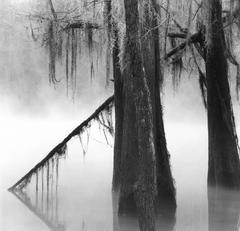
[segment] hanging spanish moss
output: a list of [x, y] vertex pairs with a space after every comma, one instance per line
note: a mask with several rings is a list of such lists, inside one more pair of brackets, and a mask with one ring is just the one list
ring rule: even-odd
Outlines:
[[[49, 184], [50, 170], [49, 163], [54, 157], [58, 158], [56, 162], [57, 166], [60, 158], [66, 158], [67, 150], [67, 142], [73, 138], [74, 136], [78, 136], [84, 132], [84, 131], [90, 127], [92, 121], [96, 120], [100, 122], [109, 132], [109, 133], [113, 135], [112, 111], [113, 107], [113, 101], [115, 97], [111, 96], [86, 120], [82, 123], [69, 134], [65, 139], [49, 152], [49, 154], [34, 167], [31, 170], [9, 189], [11, 191], [21, 191], [31, 182], [32, 176], [41, 170], [42, 174], [42, 195], [44, 192], [44, 187], [45, 189], [44, 182], [45, 182], [44, 177], [44, 168], [46, 168], [46, 180], [47, 184], [46, 185], [47, 195], [49, 195]], [[58, 171], [58, 167], [56, 167], [56, 171]], [[56, 178], [58, 178], [58, 172]]]
[[42, 182], [41, 186], [42, 184], [41, 189], [41, 210], [44, 211], [44, 168], [41, 168], [41, 174], [42, 172], [41, 177], [41, 184]]
[[[228, 60], [232, 65], [236, 67], [236, 89], [237, 99], [239, 100], [240, 81], [240, 65], [238, 61], [237, 60], [234, 50], [234, 40], [236, 40], [237, 39], [233, 32], [233, 28], [234, 27], [230, 26], [229, 27], [225, 29], [225, 33], [226, 49], [226, 56]], [[232, 2], [231, 4], [231, 10], [233, 7]], [[231, 11], [233, 11], [232, 9]]]
[[36, 206], [38, 207], [39, 194], [39, 190], [38, 185], [39, 184], [38, 173], [39, 172], [37, 169], [36, 174]]
[[51, 179], [50, 183], [51, 187], [51, 201], [50, 199], [51, 205], [51, 219], [53, 222], [54, 218], [54, 156], [51, 160], [51, 175], [50, 179]]
[[29, 20], [30, 22], [30, 24], [31, 36], [34, 42], [37, 42], [38, 39], [37, 38], [35, 35], [32, 25], [31, 20]]
[[97, 118], [97, 122], [99, 123], [100, 127], [102, 127], [105, 134], [105, 130], [106, 131], [112, 136], [114, 136], [113, 122], [112, 119], [112, 109], [108, 108], [105, 109], [107, 110], [102, 111]]
[[[79, 136], [83, 151], [84, 155], [85, 155], [87, 151], [90, 133], [90, 127], [92, 122], [95, 121], [99, 122], [104, 132], [107, 143], [110, 145], [109, 141], [107, 137], [107, 133], [113, 134], [114, 130], [112, 120], [113, 100], [113, 96], [111, 96], [86, 120], [77, 127], [42, 160], [15, 184], [9, 189], [13, 194], [42, 220], [50, 229], [57, 230], [65, 230], [65, 228], [61, 221], [59, 221], [58, 211], [59, 203], [58, 195], [59, 173], [59, 163], [60, 159], [65, 159], [67, 151], [67, 143], [71, 138], [75, 136]], [[27, 187], [32, 184], [34, 184], [35, 201], [33, 204], [27, 193]], [[83, 143], [83, 135], [87, 136], [86, 137], [86, 143]], [[40, 198], [41, 203], [37, 202]], [[41, 176], [41, 180], [39, 180], [39, 176]], [[39, 191], [39, 184], [41, 188]]]
[[200, 88], [202, 101], [205, 108], [206, 110], [207, 108], [207, 86], [206, 77], [202, 70], [201, 69], [200, 65], [197, 60], [194, 48], [191, 44], [190, 46], [191, 51], [192, 55], [193, 61], [195, 65], [195, 66], [197, 69], [199, 76], [198, 81], [199, 79], [199, 86]]
[[50, 172], [49, 167], [50, 169], [49, 165], [49, 161], [47, 161], [47, 173], [46, 177], [47, 187], [47, 197], [46, 201], [47, 209], [46, 207], [47, 213], [48, 216], [49, 212], [49, 170]]
[[200, 68], [198, 69], [199, 75], [199, 85], [200, 87], [202, 100], [205, 108], [207, 109], [207, 95], [206, 82], [206, 78], [204, 74], [203, 73]]
[[[207, 106], [206, 97], [206, 87], [205, 75], [200, 66], [202, 65], [196, 63], [196, 57], [192, 57], [191, 44], [193, 44], [199, 56], [205, 61], [205, 50], [206, 46], [205, 42], [207, 39], [205, 34], [206, 16], [204, 9], [205, 5], [196, 1], [176, 1], [172, 0], [171, 8], [167, 10], [167, 5], [161, 8], [166, 14], [165, 23], [169, 14], [171, 19], [169, 24], [169, 28], [166, 29], [168, 32], [170, 52], [165, 55], [165, 60], [171, 59], [173, 82], [174, 89], [178, 86], [183, 68], [185, 60], [182, 59], [183, 55], [187, 60], [187, 67], [190, 68], [190, 72], [196, 69], [199, 76], [199, 85], [201, 92], [203, 102], [205, 107]], [[236, 70], [236, 88], [237, 96], [239, 99], [240, 77], [240, 68], [234, 53], [235, 47], [234, 42], [236, 39], [236, 32], [239, 31], [235, 26], [239, 18], [238, 16], [240, 11], [239, 1], [233, 0], [223, 2], [223, 13], [224, 31], [226, 43], [226, 49], [225, 53], [229, 62], [235, 66]], [[194, 69], [190, 63], [194, 64], [195, 68]], [[194, 62], [190, 62], [192, 58]], [[176, 17], [178, 21], [175, 20]]]
[[[40, 27], [47, 26], [47, 30], [42, 35], [42, 44], [49, 44], [49, 78], [51, 83], [57, 83], [56, 72], [56, 59], [61, 60], [65, 54], [66, 87], [68, 95], [74, 98], [76, 91], [76, 85], [78, 81], [76, 80], [77, 72], [77, 61], [81, 56], [85, 55], [81, 48], [85, 44], [88, 50], [90, 79], [92, 80], [96, 73], [96, 65], [98, 68], [98, 61], [103, 60], [101, 56], [105, 56], [106, 76], [106, 84], [108, 86], [111, 72], [111, 49], [114, 38], [112, 31], [113, 18], [119, 33], [119, 45], [122, 51], [124, 47], [125, 26], [124, 19], [124, 7], [121, 1], [112, 0], [110, 5], [110, 0], [96, 1], [98, 0], [86, 0], [78, 4], [79, 9], [75, 11], [68, 10], [65, 15], [55, 10], [53, 5], [49, 3], [51, 10], [51, 15], [43, 14], [28, 16], [31, 21], [35, 21]], [[200, 1], [171, 0], [166, 0], [159, 3], [159, 10], [153, 9], [153, 11], [156, 16], [160, 34], [164, 35], [164, 40], [160, 47], [163, 51], [163, 59], [168, 60], [174, 55], [172, 73], [176, 77], [174, 81], [174, 88], [179, 83], [183, 65], [189, 67], [182, 58], [184, 53], [188, 59], [192, 57], [187, 48], [192, 42], [198, 49], [198, 53], [204, 57], [204, 39], [197, 35], [200, 29], [199, 22], [203, 27], [205, 18], [203, 8], [204, 4]], [[240, 30], [236, 28], [239, 24], [240, 6], [239, 0], [230, 0], [228, 1], [223, 1], [223, 15], [224, 29], [227, 37], [229, 37], [228, 42], [228, 48], [233, 47], [232, 40]], [[30, 26], [34, 41], [39, 41], [41, 30], [36, 30]], [[236, 89], [239, 90], [239, 67], [235, 65], [237, 70], [236, 81]], [[172, 42], [170, 37], [175, 39], [175, 46], [172, 46]], [[144, 1], [148, 3], [148, 8], [152, 7], [149, 1]], [[121, 63], [122, 70], [126, 64]], [[146, 28], [146, 31], [151, 31], [151, 28]], [[186, 60], [187, 64], [191, 61]], [[193, 70], [191, 66], [190, 72]], [[203, 42], [200, 43], [201, 38]]]
[[72, 38], [71, 45], [71, 84], [72, 94], [72, 98], [74, 99], [76, 88], [76, 79], [77, 63], [77, 45], [78, 47], [77, 38], [77, 34], [74, 29], [72, 29], [71, 38]]
[[230, 111], [228, 110], [227, 109], [226, 103], [223, 97], [219, 86], [217, 86], [217, 93], [220, 100], [221, 106], [221, 108], [223, 112], [223, 119], [226, 125], [228, 130], [232, 137], [235, 141], [238, 149], [239, 151], [239, 145], [238, 138], [236, 130], [236, 125], [234, 116], [233, 111], [233, 107], [231, 102], [230, 107]]
[[55, 4], [49, 0], [48, 5], [50, 12], [35, 14], [29, 16], [40, 28], [37, 36], [33, 29], [33, 35], [48, 49], [49, 61], [49, 82], [56, 85], [62, 80], [58, 78], [58, 64], [62, 64], [63, 59], [65, 63], [65, 79], [68, 96], [74, 98], [76, 95], [78, 89], [77, 84], [81, 82], [77, 78], [82, 77], [77, 75], [78, 60], [87, 53], [82, 51], [82, 47], [86, 47], [88, 51], [90, 80], [92, 80], [96, 74], [96, 70], [99, 65], [99, 59], [106, 67], [106, 86], [109, 85], [111, 70], [111, 49], [112, 37], [111, 28], [112, 24], [110, 15], [110, 11], [114, 13], [114, 17], [120, 17], [121, 20], [116, 20], [117, 27], [121, 28], [120, 31], [124, 33], [124, 24], [122, 21], [124, 14], [122, 4], [117, 1], [112, 1], [113, 8], [112, 8], [109, 0], [100, 1], [96, 0], [90, 1], [86, 0], [79, 3], [75, 3], [72, 5], [78, 4], [76, 9], [71, 9], [66, 3], [66, 12], [54, 9], [61, 7], [56, 1]]
[[49, 49], [49, 82], [55, 84], [57, 82], [56, 77], [56, 45], [55, 40], [54, 27], [53, 23], [55, 22], [51, 21], [49, 27], [49, 32], [48, 30], [49, 35], [49, 39], [48, 43]]
[[83, 153], [83, 157], [85, 157], [87, 153], [88, 149], [89, 141], [90, 134], [89, 129], [87, 126], [84, 131], [83, 131], [79, 134], [79, 138], [81, 146]]
[[29, 197], [26, 192], [22, 191], [12, 191], [13, 194], [28, 208], [41, 220], [48, 226], [50, 230], [59, 230], [64, 231], [65, 229], [65, 227], [63, 223], [58, 220], [55, 220], [50, 217], [47, 211], [40, 209], [38, 205], [32, 203], [30, 198]]
[[59, 174], [59, 157], [58, 155], [54, 158], [56, 158], [56, 168], [55, 166], [56, 171], [55, 190], [55, 215], [54, 222], [57, 223], [58, 223], [59, 218], [58, 217], [58, 190]]
[[59, 59], [61, 63], [62, 62], [63, 52], [63, 35], [60, 31], [60, 33], [58, 33], [57, 42], [57, 55], [58, 61]]
[[65, 66], [66, 64], [65, 68], [66, 72], [66, 82], [67, 94], [68, 96], [69, 82], [69, 54], [70, 38], [70, 31], [68, 30], [65, 32], [67, 33], [66, 48], [66, 61]]
[[167, 53], [167, 39], [169, 27], [170, 19], [170, 15], [169, 11], [170, 5], [170, 0], [167, 0], [167, 3], [165, 15], [166, 19], [165, 23], [165, 27], [164, 42], [164, 51], [163, 49], [164, 53], [164, 57]]
[[111, 54], [111, 43], [112, 23], [111, 18], [112, 20], [111, 11], [112, 11], [111, 6], [111, 0], [104, 0], [104, 22], [106, 27], [107, 35], [107, 42], [106, 59], [106, 86], [108, 86], [109, 85], [110, 73]]
[[93, 52], [93, 29], [88, 27], [86, 27], [85, 30], [85, 39], [87, 42], [88, 52], [89, 56], [90, 68], [90, 78], [92, 82], [94, 75], [94, 69]]
[[[183, 52], [179, 52], [179, 53], [175, 55], [172, 59], [171, 63], [172, 77], [172, 81], [174, 89], [176, 90], [181, 80], [181, 78], [183, 67], [183, 59], [182, 61]], [[168, 39], [170, 40], [171, 47], [173, 48], [177, 47], [177, 40], [173, 38]]]
[[237, 67], [237, 71], [235, 72], [237, 72], [236, 81], [236, 87], [237, 97], [239, 101], [239, 97], [240, 85], [240, 66], [238, 63]]

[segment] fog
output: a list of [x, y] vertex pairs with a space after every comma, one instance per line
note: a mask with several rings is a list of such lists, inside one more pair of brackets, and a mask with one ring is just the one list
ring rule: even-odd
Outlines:
[[[87, 58], [82, 57], [78, 75], [78, 93], [76, 97], [67, 96], [64, 78], [60, 68], [57, 76], [61, 81], [55, 86], [49, 84], [48, 75], [48, 56], [46, 50], [34, 42], [30, 36], [28, 20], [19, 13], [27, 11], [28, 1], [6, 1], [2, 0], [0, 4], [0, 67], [1, 71], [0, 86], [0, 138], [1, 142], [0, 181], [0, 229], [6, 231], [46, 230], [47, 226], [36, 214], [7, 190], [13, 184], [49, 153], [51, 149], [66, 137], [68, 133], [85, 119], [113, 92], [112, 85], [105, 86], [105, 70], [102, 63], [91, 82]], [[177, 90], [173, 90], [171, 76], [165, 75], [164, 91], [162, 95], [165, 128], [169, 152], [171, 156], [171, 166], [177, 191], [177, 206], [176, 219], [162, 220], [163, 231], [170, 230], [186, 231], [239, 230], [238, 220], [240, 208], [238, 203], [234, 200], [235, 196], [223, 192], [213, 203], [208, 205], [207, 190], [207, 124], [206, 111], [202, 103], [197, 77], [193, 74], [190, 78], [186, 75], [182, 80]], [[66, 159], [60, 160], [59, 177], [58, 207], [48, 211], [43, 208], [43, 212], [48, 219], [66, 230], [115, 230], [138, 230], [136, 222], [132, 220], [118, 221], [114, 211], [111, 190], [112, 167], [113, 157], [112, 138], [109, 136], [110, 146], [106, 141], [97, 124], [93, 124], [90, 133], [90, 140], [85, 157], [78, 138], [71, 140], [68, 146]], [[25, 191], [35, 208], [34, 179]], [[233, 92], [234, 111], [237, 125], [239, 125], [239, 105]], [[236, 127], [239, 136], [240, 128]], [[57, 199], [53, 195], [52, 202]], [[56, 222], [56, 213], [58, 217]]]

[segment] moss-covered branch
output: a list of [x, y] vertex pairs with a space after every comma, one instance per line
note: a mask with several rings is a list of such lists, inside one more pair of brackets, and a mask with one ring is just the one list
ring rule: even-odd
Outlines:
[[26, 179], [28, 179], [32, 174], [36, 172], [36, 170], [40, 168], [50, 159], [57, 153], [62, 154], [64, 150], [65, 152], [67, 142], [75, 136], [80, 134], [83, 129], [88, 126], [91, 121], [98, 118], [98, 115], [110, 105], [114, 102], [114, 96], [110, 96], [100, 107], [97, 108], [95, 112], [84, 121], [70, 133], [67, 137], [63, 139], [63, 141], [53, 148], [46, 157], [42, 160], [25, 175], [11, 187], [10, 186], [9, 191], [12, 191], [20, 184]]

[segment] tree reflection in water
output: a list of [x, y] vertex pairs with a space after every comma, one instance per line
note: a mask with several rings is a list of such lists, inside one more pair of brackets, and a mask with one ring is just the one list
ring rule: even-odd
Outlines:
[[56, 213], [54, 218], [53, 213], [50, 216], [48, 210], [39, 209], [39, 208], [36, 203], [35, 206], [31, 201], [31, 200], [27, 195], [27, 194], [22, 191], [18, 190], [12, 190], [13, 195], [17, 197], [30, 211], [38, 217], [41, 221], [47, 225], [50, 230], [55, 231], [64, 231], [66, 230], [64, 224], [61, 224], [58, 219], [57, 212], [58, 214], [58, 210], [56, 209], [55, 211]]
[[[112, 195], [113, 215], [113, 231], [139, 231], [138, 217], [136, 215], [130, 214], [126, 214], [118, 215], [118, 194], [113, 192]], [[156, 224], [156, 230], [167, 231], [173, 231], [176, 223], [176, 210], [174, 209], [169, 208], [165, 205], [158, 211], [157, 215]]]
[[208, 207], [209, 227], [209, 231], [238, 231], [240, 227], [240, 196], [239, 191], [231, 191], [223, 189], [215, 188], [210, 187], [212, 188], [208, 188]]

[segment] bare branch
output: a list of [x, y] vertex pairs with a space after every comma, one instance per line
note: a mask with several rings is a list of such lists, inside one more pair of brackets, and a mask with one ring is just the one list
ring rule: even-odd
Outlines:
[[96, 23], [94, 23], [87, 21], [79, 20], [68, 24], [65, 28], [66, 29], [74, 28], [75, 29], [85, 29], [83, 28], [92, 29], [103, 29], [103, 27]]
[[52, 1], [53, 0], [49, 0], [49, 3], [52, 14], [55, 21], [57, 21], [57, 15], [54, 8]]
[[187, 35], [186, 33], [181, 33], [169, 32], [168, 35], [168, 37], [173, 38], [179, 38], [186, 39]]
[[185, 49], [185, 47], [189, 44], [199, 42], [201, 41], [201, 38], [202, 32], [200, 31], [190, 36], [189, 39], [188, 39], [180, 44], [180, 45], [174, 48], [169, 52], [165, 55], [164, 59], [166, 60], [178, 52], [184, 49]]

